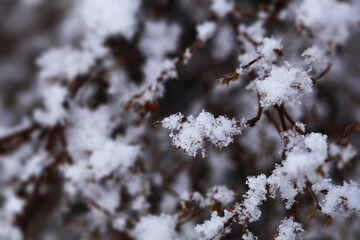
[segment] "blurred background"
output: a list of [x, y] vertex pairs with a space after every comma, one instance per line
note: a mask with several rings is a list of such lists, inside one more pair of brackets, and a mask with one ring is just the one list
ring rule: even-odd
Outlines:
[[[203, 159], [199, 156], [192, 159], [181, 151], [171, 152], [171, 141], [166, 130], [152, 127], [153, 123], [178, 112], [197, 115], [203, 108], [217, 116], [222, 115], [237, 119], [254, 117], [257, 111], [257, 97], [245, 89], [252, 76], [242, 77], [228, 87], [219, 83], [218, 79], [227, 76], [239, 66], [238, 56], [243, 51], [237, 35], [238, 24], [248, 25], [254, 23], [258, 12], [265, 12], [271, 16], [265, 23], [266, 35], [282, 39], [284, 49], [284, 59], [297, 63], [301, 61], [300, 54], [318, 40], [301, 33], [290, 16], [288, 20], [281, 20], [277, 16], [290, 5], [302, 1], [271, 0], [267, 1], [235, 1], [242, 9], [239, 14], [221, 20], [214, 37], [196, 51], [187, 64], [181, 64], [178, 68], [178, 79], [172, 79], [166, 82], [164, 95], [159, 101], [159, 109], [145, 119], [147, 131], [142, 139], [144, 155], [150, 156], [146, 164], [149, 172], [158, 172], [168, 184], [159, 188], [154, 187], [147, 199], [150, 205], [149, 213], [159, 214], [165, 210], [172, 213], [177, 211], [178, 202], [177, 195], [165, 194], [166, 187], [182, 190], [198, 191], [204, 194], [211, 186], [224, 184], [237, 193], [236, 201], [240, 202], [242, 194], [246, 191], [245, 181], [247, 176], [265, 173], [268, 177], [276, 163], [280, 162], [281, 140], [272, 124], [264, 117], [252, 128], [248, 129], [244, 135], [237, 137], [235, 142], [220, 152], [209, 148], [208, 157]], [[44, 106], [38, 85], [39, 68], [35, 61], [41, 54], [52, 48], [70, 45], [76, 48], [81, 38], [71, 20], [77, 7], [77, 1], [63, 0], [2, 0], [0, 4], [0, 136], [7, 136], [13, 128], [33, 122], [33, 111]], [[336, 47], [331, 69], [317, 84], [312, 95], [305, 99], [302, 106], [289, 110], [295, 120], [305, 123], [307, 132], [320, 132], [328, 135], [328, 142], [333, 143], [340, 137], [347, 125], [360, 120], [360, 30], [351, 28], [351, 35], [345, 45]], [[163, 21], [175, 24], [181, 28], [176, 50], [166, 54], [166, 58], [176, 58], [197, 39], [196, 26], [203, 21], [217, 19], [209, 9], [210, 1], [204, 0], [143, 0], [136, 16], [137, 26], [133, 38], [129, 39], [121, 35], [110, 36], [103, 42], [114, 58], [121, 62], [120, 67], [126, 72], [127, 81], [140, 85], [147, 80], [143, 68], [148, 59], [139, 46], [148, 21]], [[37, 196], [31, 210], [16, 222], [26, 239], [74, 239], [79, 239], [80, 232], [87, 228], [86, 222], [72, 221], [86, 215], [91, 207], [82, 200], [55, 206], [49, 212], [40, 207], [62, 196], [61, 177], [55, 173], [47, 186], [51, 190], [42, 197]], [[305, 220], [313, 206], [313, 199], [308, 195], [304, 195], [299, 214], [305, 229], [310, 229], [304, 239], [358, 239], [360, 232], [356, 228], [360, 223], [356, 217], [345, 220], [335, 220], [331, 228], [325, 229], [325, 216], [317, 216], [311, 220]], [[279, 199], [267, 201], [262, 208], [264, 214], [261, 220], [251, 225], [249, 229], [262, 239], [272, 238], [285, 211]], [[352, 180], [360, 182], [360, 158], [356, 156], [340, 169], [334, 166], [330, 172], [335, 183]], [[355, 150], [360, 149], [360, 133], [353, 128], [343, 141], [343, 145], [352, 144]], [[124, 233], [109, 231], [106, 236], [96, 233], [91, 234], [93, 239], [133, 239]], [[242, 226], [235, 224], [232, 233], [224, 239], [237, 239], [241, 236]], [[207, 212], [194, 219], [193, 224], [200, 223], [211, 215]], [[0, 156], [0, 170], [2, 158], [6, 153], [2, 152]], [[64, 205], [69, 207], [64, 217]], [[276, 111], [271, 111], [277, 121]], [[75, 224], [66, 224], [67, 220]], [[4, 182], [0, 187], [5, 189]], [[127, 201], [124, 193], [123, 201]]]

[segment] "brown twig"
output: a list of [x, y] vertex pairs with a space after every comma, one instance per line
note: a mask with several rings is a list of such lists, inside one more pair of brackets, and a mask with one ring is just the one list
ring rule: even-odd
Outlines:
[[30, 133], [35, 130], [39, 128], [39, 126], [35, 124], [20, 130], [15, 131], [8, 135], [4, 136], [0, 138], [0, 154], [6, 154], [14, 150], [22, 144], [28, 138]]
[[264, 56], [260, 55], [258, 57], [251, 61], [247, 64], [242, 66], [242, 67], [240, 68], [245, 69], [249, 67], [253, 64], [260, 60], [260, 59]]
[[248, 41], [255, 47], [257, 47], [260, 43], [256, 41], [252, 38], [245, 32], [241, 32], [241, 36], [242, 36]]
[[331, 69], [331, 64], [327, 64], [329, 65], [317, 76], [313, 78], [311, 78], [311, 79], [313, 83], [313, 85], [315, 85], [319, 79], [320, 79], [325, 76], [326, 73], [330, 71], [329, 70]]
[[10, 134], [6, 136], [1, 137], [0, 140], [0, 145], [5, 143], [17, 137], [23, 136], [28, 134], [39, 127], [38, 125], [34, 124], [30, 126], [20, 130], [15, 131]]
[[315, 206], [313, 210], [310, 215], [309, 214], [307, 218], [310, 219], [313, 217], [317, 209], [318, 211], [318, 208], [321, 212], [321, 207], [318, 201], [317, 197], [313, 191], [312, 189], [312, 185], [310, 181], [306, 180], [306, 182], [305, 183], [307, 188], [311, 194], [314, 200], [315, 204]]
[[259, 19], [260, 18], [256, 15], [252, 13], [244, 6], [242, 6], [234, 5], [233, 7], [233, 11], [240, 13], [242, 16], [247, 18], [255, 20]]
[[[149, 84], [149, 85], [146, 89], [139, 93], [133, 96], [125, 105], [124, 109], [127, 113], [132, 108], [136, 108], [141, 109], [150, 110], [154, 113], [158, 108], [157, 99], [154, 99], [154, 101], [148, 101], [143, 104], [139, 104], [135, 102], [142, 97], [147, 91], [152, 91], [153, 87], [153, 84]], [[199, 39], [191, 45], [188, 49], [189, 52], [192, 53], [198, 49], [203, 43], [203, 40]], [[188, 56], [186, 55], [186, 51], [184, 51], [174, 62], [174, 66], [176, 67], [182, 63]], [[168, 72], [168, 70], [163, 70], [157, 78], [155, 84], [158, 84], [163, 82]], [[155, 92], [157, 88], [158, 89], [156, 85], [155, 87]]]
[[344, 137], [346, 137], [353, 128], [354, 128], [360, 131], [360, 122], [356, 122], [354, 123], [353, 123], [347, 126], [344, 130], [344, 131], [338, 140], [337, 139], [336, 145], [339, 145]]
[[92, 206], [104, 213], [106, 215], [110, 217], [112, 217], [113, 216], [111, 212], [107, 209], [101, 206], [95, 201], [87, 197], [84, 197], [85, 200], [89, 202]]
[[283, 111], [281, 111], [279, 106], [275, 106], [273, 107], [277, 110], [280, 120], [280, 121], [283, 131], [286, 131], [287, 129], [287, 127], [285, 121], [284, 116], [282, 112]]
[[224, 231], [232, 222], [238, 215], [239, 213], [237, 212], [231, 216], [224, 224], [222, 228], [216, 233], [216, 235], [209, 239], [212, 240], [216, 239], [216, 237]]
[[290, 116], [283, 105], [281, 107], [280, 105], [280, 110], [284, 115], [285, 117], [289, 122], [295, 129], [296, 131], [302, 135], [306, 135], [306, 133], [298, 126], [297, 126], [295, 122]]
[[268, 119], [274, 126], [279, 134], [281, 133], [280, 127], [278, 125], [270, 113], [268, 109], [267, 111], [266, 109], [265, 114]]
[[260, 119], [262, 115], [263, 109], [262, 105], [261, 107], [260, 99], [260, 95], [258, 95], [258, 110], [257, 114], [254, 118], [250, 119], [247, 122], [246, 120], [246, 124], [250, 126], [251, 127], [255, 126], [256, 122], [258, 122]]

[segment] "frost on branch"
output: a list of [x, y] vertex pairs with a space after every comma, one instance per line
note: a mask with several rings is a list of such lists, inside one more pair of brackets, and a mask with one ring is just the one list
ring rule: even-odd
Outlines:
[[175, 114], [163, 119], [160, 123], [165, 128], [171, 130], [170, 136], [173, 140], [171, 141], [176, 148], [182, 148], [189, 156], [196, 156], [198, 150], [200, 149], [203, 158], [206, 156], [206, 151], [204, 145], [206, 141], [210, 141], [216, 147], [220, 149], [227, 146], [232, 142], [235, 135], [240, 135], [245, 127], [244, 121], [240, 122], [235, 121], [235, 119], [229, 119], [223, 116], [220, 116], [216, 118], [210, 113], [203, 111], [196, 117], [191, 116], [185, 117], [180, 113]]
[[235, 192], [229, 189], [225, 186], [223, 185], [219, 185], [221, 186], [215, 186], [210, 189], [207, 193], [205, 197], [198, 192], [194, 192], [190, 194], [190, 193], [186, 191], [181, 194], [181, 204], [184, 209], [188, 207], [189, 205], [192, 206], [197, 206], [201, 208], [203, 208], [215, 206], [219, 203], [221, 207], [225, 207], [227, 206], [234, 201], [235, 197]]
[[[325, 161], [327, 157], [327, 141], [326, 143], [327, 136], [319, 133], [312, 133], [305, 136], [291, 130], [282, 134], [287, 144], [284, 152], [285, 158], [281, 165], [277, 165], [270, 176], [268, 178], [268, 182], [270, 185], [270, 196], [274, 198], [278, 190], [282, 199], [286, 200], [286, 208], [290, 209], [295, 201], [295, 196], [305, 188], [306, 182], [307, 180], [311, 182], [316, 182], [322, 179], [322, 175], [318, 172], [320, 168], [325, 175], [328, 168], [325, 165]], [[296, 187], [293, 186], [295, 182]]]
[[278, 228], [278, 233], [276, 237], [275, 236], [275, 240], [295, 240], [296, 238], [296, 232], [304, 232], [304, 231], [301, 224], [295, 221], [296, 220], [292, 217], [282, 220]]
[[359, 214], [360, 210], [360, 188], [359, 184], [351, 180], [350, 183], [344, 182], [342, 186], [336, 185], [332, 183], [330, 179], [326, 179], [313, 187], [317, 191], [325, 191], [326, 194], [323, 199], [320, 203], [321, 211], [329, 215], [334, 217], [338, 215], [345, 216], [343, 217], [348, 217], [355, 213]]
[[[67, 95], [67, 90], [63, 87], [57, 84], [47, 85], [47, 91], [42, 92], [42, 97], [44, 101], [45, 105], [45, 109], [36, 109], [34, 112], [34, 117], [36, 121], [45, 125], [53, 126], [60, 122], [63, 122], [66, 116], [66, 112], [63, 105], [66, 99]], [[48, 84], [43, 84], [46, 85]]]
[[197, 26], [197, 30], [198, 38], [205, 42], [207, 40], [214, 34], [216, 28], [216, 24], [213, 22], [207, 21]]
[[329, 152], [329, 155], [334, 158], [337, 159], [339, 159], [339, 161], [337, 161], [337, 167], [341, 169], [344, 168], [345, 165], [348, 165], [353, 158], [358, 155], [358, 151], [354, 148], [354, 146], [348, 143], [348, 144], [344, 146], [340, 145], [331, 145]]
[[305, 62], [309, 67], [310, 65], [310, 69], [313, 67], [317, 70], [323, 71], [330, 63], [330, 58], [327, 54], [324, 49], [320, 48], [320, 47], [315, 45], [315, 46], [312, 47], [307, 49], [303, 52], [301, 56], [304, 57]]
[[316, 36], [319, 39], [327, 43], [331, 43], [343, 45], [349, 37], [351, 27], [358, 23], [359, 19], [359, 6], [357, 1], [347, 2], [335, 0], [319, 0], [315, 1], [311, 0], [303, 0], [296, 12], [297, 17], [296, 20], [299, 27], [304, 26], [309, 29], [304, 30], [309, 31], [308, 34]]
[[42, 69], [39, 75], [40, 79], [50, 79], [57, 78], [64, 79], [68, 81], [72, 81], [75, 77], [81, 74], [85, 74], [94, 63], [97, 57], [101, 57], [90, 51], [84, 50], [80, 50], [70, 47], [66, 46], [61, 48], [51, 49], [40, 56], [37, 60], [37, 65]]
[[306, 175], [310, 181], [316, 180], [317, 176], [316, 169], [324, 163], [327, 157], [327, 141], [326, 143], [327, 136], [319, 133], [311, 133], [305, 136], [297, 134], [293, 135], [284, 135], [289, 137], [289, 142], [287, 147], [288, 151], [286, 151], [286, 161], [283, 162], [283, 170], [285, 171], [289, 178], [296, 179], [301, 181]]
[[174, 52], [177, 48], [177, 43], [180, 33], [180, 27], [175, 24], [169, 24], [165, 22], [157, 22], [149, 21], [146, 22], [144, 35], [142, 37], [139, 45], [141, 50], [147, 57], [152, 58], [159, 59], [163, 59], [168, 52]]
[[281, 40], [272, 38], [264, 38], [261, 45], [258, 46], [257, 51], [266, 61], [271, 62], [275, 61], [279, 56], [279, 52], [283, 47], [281, 43]]
[[311, 92], [312, 92], [312, 82], [310, 78], [306, 72], [289, 64], [281, 67], [273, 65], [268, 77], [261, 81], [256, 81], [256, 89], [259, 93], [261, 97], [261, 105], [266, 108], [275, 105], [280, 105], [285, 102], [289, 102], [295, 104], [300, 104], [300, 101], [303, 96]]
[[[246, 32], [246, 37], [243, 41], [246, 43], [247, 49], [246, 53], [239, 56], [240, 66], [237, 70], [237, 73], [244, 74], [252, 70], [256, 70], [259, 74], [258, 78], [262, 79], [266, 77], [273, 66], [273, 62], [274, 62], [282, 55], [282, 51], [283, 47], [281, 43], [281, 40], [273, 38], [263, 38], [261, 42], [254, 42], [253, 38], [249, 44], [248, 36]], [[261, 22], [253, 25], [246, 29], [246, 31], [255, 31], [254, 35], [259, 38], [263, 33], [261, 31], [262, 27]], [[243, 39], [245, 33], [243, 33], [240, 39]]]
[[[141, 0], [123, 0], [120, 2], [116, 0], [107, 0], [104, 2], [100, 2], [96, 0], [81, 0], [81, 16], [84, 22], [84, 25], [91, 31], [102, 37], [116, 34], [120, 34], [128, 39], [132, 38], [135, 32], [137, 22], [135, 16], [141, 3]], [[120, 16], [122, 21], [116, 21], [115, 19], [119, 18]]]
[[203, 224], [195, 226], [195, 230], [199, 235], [201, 240], [207, 240], [212, 239], [217, 240], [221, 239], [221, 237], [231, 232], [231, 228], [227, 226], [223, 229], [226, 224], [228, 219], [232, 217], [232, 213], [225, 210], [224, 213], [224, 217], [218, 216], [217, 212], [213, 212], [211, 213], [211, 217], [208, 221], [207, 219]]
[[[316, 235], [323, 237], [325, 226], [332, 225], [328, 232], [335, 239], [356, 239], [360, 220], [358, 148], [360, 127], [358, 59], [359, 0], [293, 0], [289, 1], [177, 0], [168, 1], [146, 0], [64, 0], [57, 4], [39, 0], [23, 0], [1, 5], [0, 53], [0, 239], [24, 240], [29, 239], [132, 239], [295, 239], [305, 232], [305, 237]], [[169, 131], [174, 150], [182, 148], [186, 154], [173, 153], [169, 148]], [[210, 145], [219, 150], [231, 144], [227, 151], [207, 151]], [[200, 114], [187, 116], [175, 112], [195, 112]], [[153, 121], [170, 131], [154, 128]], [[209, 158], [188, 158], [199, 153]], [[217, 79], [228, 87], [218, 84]]]
[[212, 0], [212, 3], [210, 7], [211, 10], [216, 13], [217, 16], [221, 18], [225, 17], [233, 8], [233, 4], [232, 0]]
[[167, 215], [154, 216], [150, 215], [149, 216], [145, 216], [141, 218], [139, 222], [136, 226], [134, 230], [134, 236], [138, 239], [147, 239], [151, 240], [164, 239], [180, 239], [178, 235], [174, 230], [175, 226], [175, 218], [171, 216]]
[[259, 219], [261, 215], [260, 206], [262, 202], [266, 199], [267, 190], [266, 189], [266, 175], [262, 174], [256, 177], [248, 177], [246, 183], [248, 185], [249, 189], [244, 195], [244, 200], [242, 204], [241, 203], [241, 208], [243, 208], [243, 210], [240, 215], [240, 219], [242, 223], [243, 222], [247, 221], [251, 222], [255, 221]]
[[231, 190], [229, 189], [225, 186], [214, 186], [207, 194], [207, 199], [221, 203], [221, 205], [225, 207], [226, 206], [233, 201], [234, 201], [235, 193]]

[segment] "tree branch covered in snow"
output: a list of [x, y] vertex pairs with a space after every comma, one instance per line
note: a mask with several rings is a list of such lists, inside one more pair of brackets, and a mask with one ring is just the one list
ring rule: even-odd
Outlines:
[[359, 69], [360, 5], [358, 1], [322, 0], [261, 1], [213, 0], [198, 1], [182, 0], [166, 1], [148, 0], [88, 0], [52, 2], [41, 0], [5, 1], [1, 8], [0, 71], [0, 239], [18, 240], [27, 239], [172, 239], [280, 239], [355, 239], [358, 234], [360, 206], [360, 170], [358, 150], [360, 146], [360, 98]]

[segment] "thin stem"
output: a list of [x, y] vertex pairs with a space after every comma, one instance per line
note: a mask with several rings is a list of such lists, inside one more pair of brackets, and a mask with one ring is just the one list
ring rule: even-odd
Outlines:
[[260, 97], [258, 94], [258, 110], [257, 114], [254, 118], [250, 119], [245, 123], [248, 125], [250, 125], [250, 127], [253, 127], [256, 123], [257, 122], [260, 120], [262, 114], [263, 108], [261, 105], [260, 101]]
[[279, 134], [281, 133], [280, 127], [278, 125], [268, 110], [267, 111], [266, 109], [265, 114], [268, 119], [274, 126]]
[[275, 106], [275, 108], [277, 111], [279, 115], [280, 120], [283, 131], [286, 131], [287, 129], [287, 127], [285, 121], [284, 116], [282, 112], [278, 106]]
[[215, 236], [214, 236], [209, 240], [213, 240], [216, 239], [217, 236], [227, 228], [238, 215], [238, 213], [236, 213], [233, 215], [224, 223], [223, 228], [222, 228], [217, 232]]
[[312, 185], [310, 181], [306, 180], [306, 182], [305, 183], [307, 188], [311, 194], [314, 200], [315, 204], [315, 206], [312, 212], [307, 218], [310, 219], [313, 217], [317, 209], [321, 210], [321, 207], [319, 203], [316, 195], [313, 191], [312, 189]]
[[38, 125], [34, 124], [30, 126], [20, 130], [14, 132], [6, 136], [0, 138], [0, 145], [5, 143], [11, 140], [12, 140], [17, 137], [23, 136], [28, 134], [39, 127]]
[[346, 137], [352, 128], [357, 128], [355, 129], [360, 130], [360, 122], [356, 122], [354, 123], [353, 123], [347, 126], [344, 130], [344, 131], [336, 143], [336, 145], [339, 145], [344, 137]]
[[249, 67], [253, 64], [255, 63], [263, 57], [261, 54], [260, 56], [259, 56], [253, 60], [251, 61], [247, 64], [242, 66], [242, 67], [240, 68], [245, 69]]
[[280, 109], [280, 110], [284, 115], [285, 117], [289, 122], [295, 129], [296, 131], [302, 135], [306, 135], [306, 133], [298, 126], [297, 126], [295, 122], [290, 116], [284, 107], [285, 106], [281, 106]]
[[331, 68], [331, 64], [330, 64], [323, 70], [325, 71], [323, 71], [317, 76], [313, 78], [312, 79], [313, 85], [315, 85], [319, 79], [320, 79], [325, 76], [325, 75]]

